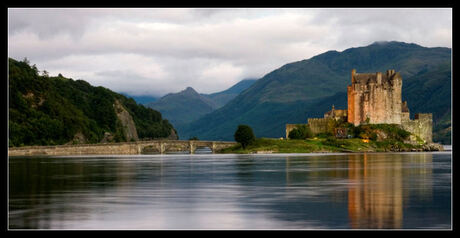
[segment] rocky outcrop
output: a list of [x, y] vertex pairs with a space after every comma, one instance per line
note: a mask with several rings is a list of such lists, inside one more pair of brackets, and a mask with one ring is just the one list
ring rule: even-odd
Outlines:
[[409, 144], [413, 145], [413, 147], [407, 146], [403, 146], [396, 144], [390, 146], [389, 148], [385, 149], [385, 151], [392, 152], [419, 152], [438, 151], [444, 151], [444, 147], [440, 144], [436, 143], [426, 143], [422, 145], [418, 145], [418, 143], [413, 141], [404, 141], [405, 144]]
[[428, 143], [424, 145], [423, 146], [424, 151], [444, 151], [444, 147], [440, 144], [436, 143]]
[[118, 100], [115, 100], [113, 106], [115, 110], [117, 117], [120, 121], [122, 125], [124, 135], [125, 135], [127, 141], [135, 140], [139, 140], [135, 124], [133, 120], [131, 115], [129, 113], [124, 107]]
[[87, 143], [87, 139], [86, 138], [82, 132], [77, 132], [74, 136], [74, 138], [70, 141], [67, 143], [66, 144], [66, 145], [77, 144], [83, 144]]
[[45, 101], [45, 100], [42, 96], [36, 97], [34, 93], [33, 92], [29, 92], [26, 94], [21, 96], [27, 100], [30, 100], [31, 104], [30, 104], [32, 108], [37, 108], [38, 106], [42, 106]]
[[109, 132], [105, 132], [104, 135], [103, 139], [99, 142], [101, 143], [105, 143], [112, 142], [114, 141], [114, 136]]
[[178, 140], [178, 137], [175, 130], [172, 128], [171, 129], [170, 135], [165, 139], [172, 140]]

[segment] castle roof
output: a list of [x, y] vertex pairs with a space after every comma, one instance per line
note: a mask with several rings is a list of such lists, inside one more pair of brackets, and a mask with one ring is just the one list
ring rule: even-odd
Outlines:
[[334, 105], [332, 105], [332, 109], [324, 114], [324, 118], [329, 118], [342, 117], [346, 117], [347, 115], [347, 110], [337, 109], [335, 109]]
[[[354, 72], [353, 77], [356, 83], [364, 84], [371, 83], [377, 83], [377, 74], [379, 73], [355, 73]], [[392, 80], [397, 77], [401, 77], [400, 76], [398, 72], [394, 73], [394, 71], [387, 71], [387, 73], [380, 73], [382, 78], [382, 82], [387, 82]]]

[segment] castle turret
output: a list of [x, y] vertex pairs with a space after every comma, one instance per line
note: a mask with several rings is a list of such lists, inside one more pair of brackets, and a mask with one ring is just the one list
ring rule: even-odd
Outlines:
[[351, 74], [351, 80], [353, 84], [355, 82], [354, 77], [356, 73], [356, 69], [352, 69]]
[[376, 83], [378, 84], [382, 84], [382, 73], [381, 72], [377, 72], [376, 75]]
[[409, 121], [410, 119], [410, 113], [409, 109], [407, 105], [407, 101], [405, 101], [402, 103], [401, 110], [402, 108], [401, 113], [401, 119], [402, 123], [406, 121]]

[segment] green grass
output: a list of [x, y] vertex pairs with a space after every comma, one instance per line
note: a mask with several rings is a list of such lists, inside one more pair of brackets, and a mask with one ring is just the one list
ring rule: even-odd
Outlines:
[[239, 144], [221, 151], [221, 153], [235, 153], [239, 154], [258, 153], [256, 152], [265, 153], [302, 153], [325, 152], [379, 152], [401, 150], [409, 150], [419, 148], [419, 146], [407, 144], [398, 141], [392, 140], [378, 142], [376, 141], [369, 141], [369, 143], [362, 142], [362, 139], [355, 138], [351, 139], [341, 139], [311, 138], [304, 140], [294, 140], [296, 139], [285, 140], [266, 138], [258, 138], [244, 149]]

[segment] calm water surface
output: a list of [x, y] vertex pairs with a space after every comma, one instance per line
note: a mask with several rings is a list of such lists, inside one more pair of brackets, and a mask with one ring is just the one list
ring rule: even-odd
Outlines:
[[63, 157], [9, 158], [9, 229], [33, 229], [368, 229], [379, 228], [402, 229], [451, 229], [451, 152], [431, 153], [391, 153], [308, 155], [171, 155], [89, 157]]

